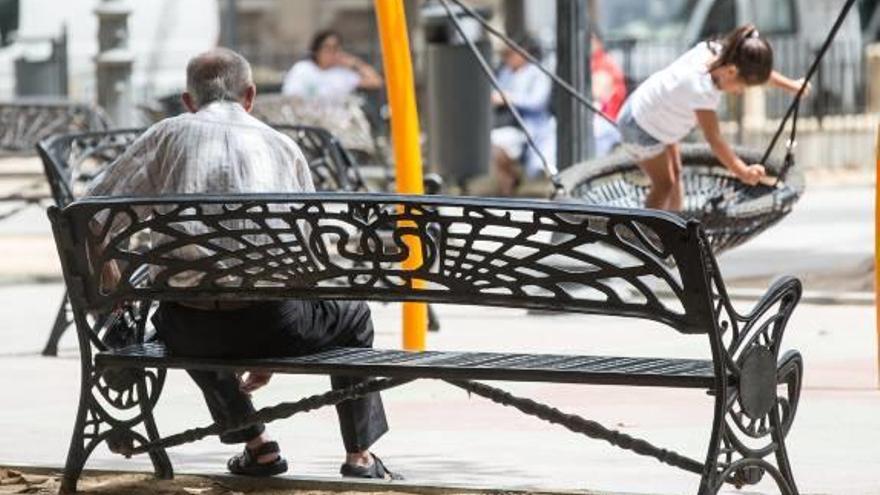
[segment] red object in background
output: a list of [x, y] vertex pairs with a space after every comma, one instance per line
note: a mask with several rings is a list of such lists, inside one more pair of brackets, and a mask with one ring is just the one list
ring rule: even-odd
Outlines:
[[595, 47], [591, 57], [591, 69], [593, 81], [596, 83], [598, 78], [607, 78], [610, 82], [610, 88], [605, 95], [599, 93], [598, 95], [594, 89], [594, 96], [600, 104], [600, 110], [616, 121], [619, 112], [626, 98], [627, 91], [623, 73], [621, 69], [614, 59], [607, 54], [602, 47]]

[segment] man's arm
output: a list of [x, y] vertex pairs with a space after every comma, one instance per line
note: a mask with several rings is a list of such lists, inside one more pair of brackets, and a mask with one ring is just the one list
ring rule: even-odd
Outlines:
[[86, 196], [143, 195], [147, 195], [157, 192], [157, 186], [154, 180], [156, 171], [152, 166], [156, 161], [156, 143], [155, 137], [162, 124], [160, 123], [147, 130], [130, 145], [119, 157], [106, 167], [93, 179], [87, 188]]
[[[150, 161], [155, 159], [155, 149], [152, 143], [156, 125], [136, 139], [122, 154], [95, 177], [87, 188], [86, 196], [140, 195], [155, 192], [155, 186], [153, 182], [153, 174], [148, 170]], [[108, 262], [101, 267], [100, 279], [102, 288], [113, 291], [121, 279], [121, 272], [116, 262]], [[124, 224], [110, 226], [102, 243], [95, 254], [95, 258], [99, 259], [114, 235], [124, 228]], [[113, 221], [105, 215], [98, 215], [90, 221], [92, 227], [97, 231], [101, 231], [106, 221]]]

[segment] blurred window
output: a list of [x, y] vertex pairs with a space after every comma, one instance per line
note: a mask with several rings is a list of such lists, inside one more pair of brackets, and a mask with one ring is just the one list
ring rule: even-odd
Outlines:
[[796, 32], [796, 25], [794, 0], [776, 0], [772, 1], [762, 0], [751, 0], [753, 19], [749, 20], [754, 23], [763, 34], [792, 34]]
[[18, 30], [19, 24], [19, 0], [0, 0], [0, 47], [7, 45], [11, 43], [13, 34]]
[[673, 40], [678, 39], [684, 35], [692, 12], [699, 0], [597, 0], [597, 6], [598, 25], [602, 27], [603, 36], [609, 40], [624, 39], [647, 40]]
[[700, 31], [699, 39], [707, 39], [715, 37], [720, 37], [736, 28], [737, 22], [737, 4], [736, 0], [716, 0], [713, 4]]

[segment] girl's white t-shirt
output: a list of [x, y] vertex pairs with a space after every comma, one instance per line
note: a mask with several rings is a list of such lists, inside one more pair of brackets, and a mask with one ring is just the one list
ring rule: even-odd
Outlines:
[[346, 97], [355, 91], [360, 83], [361, 77], [356, 71], [343, 67], [331, 67], [327, 69], [322, 69], [309, 58], [296, 63], [288, 72], [283, 79], [282, 94], [311, 99], [340, 99]]
[[638, 87], [630, 97], [631, 111], [634, 119], [642, 129], [662, 143], [669, 144], [680, 142], [696, 125], [695, 110], [716, 110], [721, 102], [722, 92], [715, 86], [707, 67], [721, 49], [721, 45], [714, 42], [701, 42], [664, 69], [652, 75]]

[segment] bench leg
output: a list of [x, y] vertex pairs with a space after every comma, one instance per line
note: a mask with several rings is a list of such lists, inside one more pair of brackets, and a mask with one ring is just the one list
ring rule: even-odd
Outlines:
[[[173, 466], [164, 448], [155, 450], [149, 453], [156, 478], [169, 480], [174, 478]], [[147, 440], [140, 443], [152, 442], [161, 439], [153, 414], [153, 409], [156, 402], [144, 401], [140, 404]], [[147, 387], [147, 380], [141, 380], [138, 384], [139, 394], [146, 398], [149, 394]], [[160, 389], [156, 394], [156, 401], [161, 392], [161, 385], [159, 385]], [[162, 376], [161, 380], [163, 385], [165, 372], [161, 371]]]
[[[95, 448], [105, 441], [111, 451], [129, 457], [134, 447], [160, 438], [153, 415], [153, 409], [160, 396], [165, 377], [165, 370], [135, 370], [121, 369], [101, 374], [87, 373], [82, 381], [80, 402], [59, 493], [67, 494], [76, 492], [78, 480], [89, 457]], [[156, 478], [169, 479], [173, 477], [173, 468], [164, 448], [150, 452]], [[143, 434], [134, 430], [142, 425]]]
[[434, 305], [427, 305], [428, 315], [428, 331], [433, 332], [440, 332], [440, 321], [435, 309], [434, 310]]
[[715, 397], [714, 416], [711, 436], [709, 444], [707, 458], [704, 464], [701, 480], [698, 492], [699, 495], [712, 495], [716, 494], [723, 484], [723, 479], [719, 475], [719, 470], [718, 466], [720, 454], [724, 436], [726, 407], [726, 399], [720, 391], [715, 391]]
[[[798, 405], [803, 373], [802, 355], [792, 350], [779, 361], [776, 371], [776, 385], [770, 407], [765, 411], [755, 404], [755, 397], [748, 399], [738, 396], [743, 391], [733, 391], [727, 399], [720, 422], [717, 409], [709, 460], [701, 482], [700, 495], [716, 494], [724, 483], [731, 483], [738, 487], [757, 484], [768, 473], [782, 495], [799, 495], [790, 464], [785, 442], [786, 437], [794, 419]], [[767, 459], [772, 453], [775, 465]], [[762, 414], [754, 414], [756, 406]]]
[[65, 292], [49, 337], [42, 352], [42, 356], [57, 356], [58, 346], [60, 339], [66, 330], [73, 324], [72, 319], [68, 316], [69, 308], [69, 304], [66, 291]]

